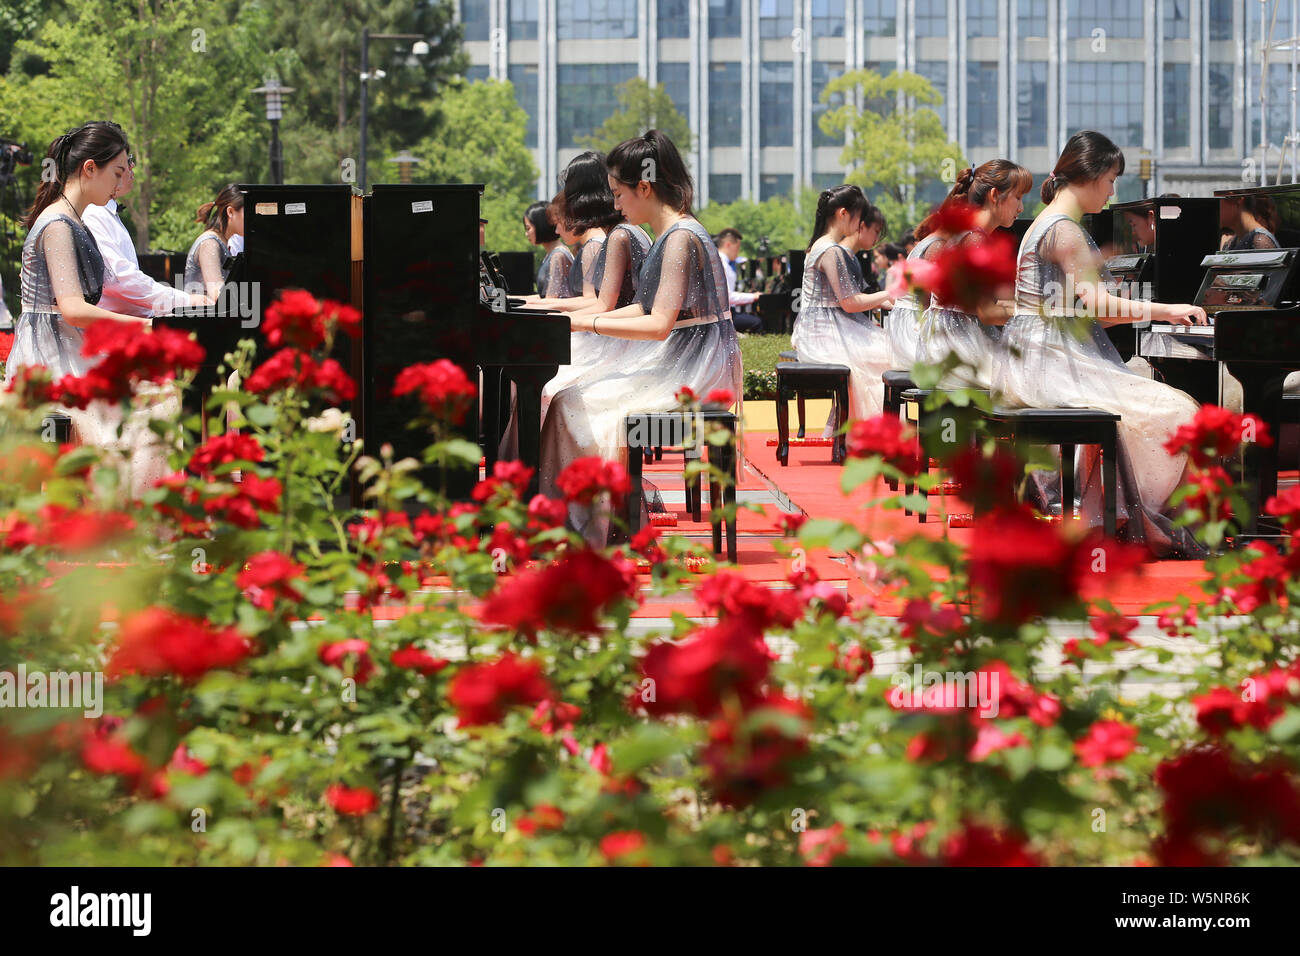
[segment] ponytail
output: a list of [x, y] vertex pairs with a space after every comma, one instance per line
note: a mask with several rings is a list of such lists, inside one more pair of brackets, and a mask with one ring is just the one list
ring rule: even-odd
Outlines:
[[198, 208], [195, 221], [217, 232], [224, 240], [231, 212], [244, 209], [244, 199], [243, 194], [234, 183], [225, 185], [214, 201], [205, 203]]
[[649, 181], [653, 191], [661, 203], [683, 215], [691, 215], [694, 197], [694, 183], [676, 146], [663, 132], [657, 129], [649, 129], [641, 136], [622, 142], [611, 151], [606, 160], [607, 170], [620, 182], [634, 189], [641, 181]]
[[129, 143], [122, 128], [113, 122], [98, 121], [89, 123], [56, 137], [47, 150], [45, 159], [51, 161], [47, 165], [53, 170], [54, 180], [49, 180], [43, 175], [34, 201], [23, 219], [24, 228], [30, 229], [42, 212], [64, 194], [68, 182], [78, 175], [80, 169], [87, 160], [92, 161], [98, 166], [105, 166], [124, 152], [130, 153]]
[[1097, 131], [1084, 130], [1074, 134], [1068, 141], [1051, 174], [1044, 182], [1040, 194], [1044, 203], [1050, 204], [1064, 186], [1071, 183], [1085, 183], [1094, 181], [1113, 170], [1122, 175], [1125, 167], [1123, 151], [1111, 140]]
[[812, 237], [808, 245], [808, 250], [828, 231], [830, 222], [838, 210], [846, 209], [851, 216], [855, 216], [860, 220], [866, 217], [871, 205], [858, 185], [845, 184], [821, 191], [819, 196]]

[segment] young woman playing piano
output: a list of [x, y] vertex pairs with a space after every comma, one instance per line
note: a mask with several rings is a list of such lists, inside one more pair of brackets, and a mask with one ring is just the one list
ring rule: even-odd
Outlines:
[[[1010, 315], [1006, 309], [994, 303], [983, 314], [975, 316], [932, 299], [919, 328], [916, 356], [917, 363], [936, 365], [955, 355], [961, 364], [944, 375], [939, 387], [992, 389], [995, 359], [999, 351], [1000, 327]], [[1023, 197], [1033, 186], [1033, 176], [1029, 170], [1008, 160], [996, 159], [975, 168], [962, 170], [944, 204], [966, 203], [974, 209], [974, 224], [970, 230], [945, 238], [945, 247], [973, 245], [984, 241], [993, 229], [1011, 226], [1023, 209]], [[927, 235], [935, 231], [942, 208], [917, 227], [917, 235]]]
[[[657, 237], [645, 260], [633, 304], [612, 311], [571, 315], [573, 330], [648, 343], [647, 347], [626, 354], [624, 361], [603, 378], [580, 381], [555, 393], [542, 427], [540, 479], [542, 493], [559, 498], [555, 480], [566, 466], [580, 457], [597, 456], [616, 461], [624, 456], [623, 417], [635, 411], [668, 411], [677, 407], [676, 394], [684, 385], [701, 397], [718, 388], [739, 396], [743, 380], [738, 340], [729, 316], [727, 285], [720, 258], [709, 233], [691, 214], [694, 186], [676, 147], [661, 131], [653, 130], [620, 144], [607, 157], [608, 180], [618, 208], [630, 223], [647, 223]], [[608, 538], [609, 514], [605, 509], [570, 506], [570, 522], [591, 543], [602, 546]], [[642, 178], [653, 169], [653, 179]]]
[[594, 304], [596, 300], [595, 271], [608, 231], [621, 222], [622, 217], [615, 208], [605, 175], [604, 156], [596, 151], [587, 151], [574, 158], [560, 175], [561, 190], [552, 202], [554, 221], [562, 237], [576, 244], [577, 248], [566, 290], [548, 290], [548, 296], [526, 296], [527, 305], [559, 311], [573, 311]]
[[561, 289], [567, 289], [568, 277], [574, 258], [573, 254], [561, 241], [554, 224], [550, 219], [547, 203], [539, 201], [530, 205], [523, 215], [524, 230], [529, 242], [543, 248], [546, 253], [539, 267], [536, 279], [538, 294], [542, 298], [559, 293]]
[[803, 278], [792, 341], [802, 361], [849, 365], [849, 418], [861, 421], [881, 413], [883, 406], [883, 373], [893, 367], [888, 336], [865, 312], [894, 306], [887, 292], [861, 293], [853, 255], [840, 241], [857, 233], [863, 218], [869, 218], [871, 205], [857, 185], [841, 185], [820, 193], [812, 239], [805, 256]]
[[[1024, 236], [1019, 255], [1014, 314], [1005, 326], [1003, 340], [1007, 353], [997, 372], [995, 389], [1002, 403], [1015, 407], [1092, 407], [1120, 415], [1117, 494], [1120, 539], [1145, 544], [1154, 556], [1189, 556], [1202, 552], [1187, 528], [1175, 528], [1165, 513], [1168, 500], [1183, 478], [1187, 456], [1169, 456], [1162, 444], [1196, 414], [1197, 403], [1184, 393], [1126, 368], [1104, 332], [1103, 325], [1149, 319], [1181, 325], [1206, 324], [1205, 311], [1193, 305], [1137, 302], [1112, 295], [1106, 284], [1099, 252], [1079, 223], [1082, 214], [1100, 212], [1113, 193], [1114, 181], [1125, 169], [1122, 151], [1100, 132], [1082, 131], [1071, 137], [1040, 194], [1047, 205]], [[1100, 462], [1094, 448], [1081, 457], [1083, 512], [1090, 524], [1101, 524]]]
[[184, 279], [187, 291], [194, 290], [214, 300], [219, 297], [233, 258], [227, 243], [235, 235], [244, 236], [244, 201], [242, 192], [233, 184], [227, 184], [213, 202], [203, 204], [197, 211], [196, 221], [206, 227], [193, 243], [186, 257]]

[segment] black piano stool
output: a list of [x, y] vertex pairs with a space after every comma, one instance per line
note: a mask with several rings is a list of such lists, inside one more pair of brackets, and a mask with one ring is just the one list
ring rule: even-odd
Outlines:
[[[635, 432], [670, 437], [653, 443], [658, 446], [679, 446], [684, 448], [686, 466], [707, 447], [709, 464], [728, 477], [726, 487], [722, 489], [716, 475], [710, 474], [710, 519], [714, 554], [721, 554], [723, 530], [725, 524], [727, 559], [735, 564], [737, 551], [736, 506], [736, 488], [739, 479], [736, 441], [737, 419], [733, 412], [717, 409], [703, 409], [696, 412], [641, 412], [625, 416], [625, 432], [629, 446], [628, 460], [631, 489], [626, 501], [626, 516], [629, 535], [634, 535], [640, 528], [643, 495], [642, 482], [644, 455], [630, 440]], [[707, 443], [702, 435], [694, 436], [699, 445], [691, 449], [688, 434], [692, 421], [716, 424], [731, 433], [728, 442], [717, 445]], [[700, 479], [698, 475], [685, 476], [686, 505], [694, 520], [700, 520], [702, 515]], [[733, 512], [728, 521], [725, 510]]]
[[[789, 438], [789, 416], [788, 403], [791, 397], [798, 396], [801, 404], [805, 396], [830, 396], [834, 402], [836, 434], [832, 446], [832, 463], [842, 463], [846, 457], [846, 437], [841, 432], [848, 420], [849, 406], [849, 367], [843, 365], [800, 362], [781, 362], [776, 365], [777, 379], [777, 405], [778, 443], [777, 458], [782, 466], [788, 465]], [[803, 417], [801, 407], [800, 421]]]
[[[800, 392], [796, 392], [798, 423], [797, 437], [802, 440], [805, 436], [806, 410], [806, 403], [804, 395]], [[783, 362], [798, 362], [798, 355], [796, 350], [786, 350], [779, 353], [779, 359]]]
[[1116, 491], [1117, 485], [1117, 425], [1121, 419], [1119, 415], [1096, 409], [1084, 408], [1033, 408], [1015, 409], [995, 407], [986, 417], [996, 435], [1031, 444], [1060, 446], [1062, 501], [1062, 515], [1074, 517], [1074, 453], [1077, 445], [1100, 445], [1102, 457], [1104, 532], [1109, 537], [1115, 536], [1117, 519]]
[[[901, 417], [902, 401], [902, 393], [908, 390], [916, 388], [916, 384], [910, 377], [910, 371], [898, 370], [889, 370], [882, 375], [883, 387], [883, 414]], [[897, 479], [889, 478], [886, 483], [891, 491], [896, 491], [898, 487]]]

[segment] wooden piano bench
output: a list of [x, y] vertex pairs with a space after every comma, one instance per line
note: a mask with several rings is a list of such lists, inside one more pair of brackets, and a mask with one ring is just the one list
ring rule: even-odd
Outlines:
[[[707, 449], [708, 463], [727, 478], [724, 488], [715, 473], [711, 473], [709, 483], [710, 501], [709, 514], [714, 554], [722, 554], [723, 529], [725, 525], [727, 559], [734, 564], [737, 552], [737, 529], [736, 488], [739, 479], [736, 441], [737, 417], [733, 412], [721, 409], [701, 409], [694, 412], [641, 412], [625, 415], [625, 433], [629, 451], [628, 458], [631, 489], [625, 506], [629, 537], [640, 530], [643, 499], [642, 480], [644, 457], [643, 450], [647, 447], [664, 448], [679, 447], [683, 449], [686, 508], [696, 522], [702, 519], [701, 482], [698, 474], [686, 474], [685, 469]], [[721, 427], [730, 433], [729, 439], [719, 444], [711, 444], [705, 439], [712, 426]]]
[[832, 446], [832, 463], [842, 463], [846, 457], [846, 437], [841, 433], [848, 419], [850, 369], [844, 365], [801, 362], [781, 362], [776, 365], [777, 381], [777, 402], [776, 406], [778, 433], [777, 459], [783, 467], [788, 465], [789, 440], [789, 418], [788, 401], [797, 396], [801, 404], [800, 415], [801, 428], [798, 436], [803, 437], [802, 424], [803, 420], [802, 403], [806, 396], [818, 397], [829, 396], [834, 400], [836, 434]]
[[1096, 445], [1100, 447], [1102, 459], [1104, 531], [1109, 538], [1116, 533], [1117, 513], [1116, 495], [1117, 483], [1117, 425], [1121, 419], [1119, 415], [1091, 408], [1028, 408], [1016, 409], [995, 407], [986, 417], [994, 434], [1018, 442], [1036, 445], [1059, 445], [1061, 450], [1062, 517], [1074, 517], [1075, 449], [1077, 445]]

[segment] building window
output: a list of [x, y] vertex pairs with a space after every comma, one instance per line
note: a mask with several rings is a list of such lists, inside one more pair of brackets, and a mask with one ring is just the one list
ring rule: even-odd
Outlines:
[[658, 83], [663, 86], [678, 112], [689, 121], [690, 115], [689, 90], [690, 66], [689, 62], [659, 62], [657, 76]]
[[1190, 35], [1189, 4], [1190, 0], [1163, 0], [1163, 39], [1187, 39]]
[[761, 38], [786, 38], [791, 36], [794, 24], [793, 15], [793, 0], [759, 0], [759, 14], [760, 34]]
[[998, 0], [967, 0], [967, 35], [971, 37], [998, 37]]
[[1144, 4], [1136, 3], [1131, 0], [1069, 0], [1069, 35], [1073, 38], [1088, 38], [1093, 36], [1093, 31], [1099, 29], [1104, 30], [1106, 35], [1113, 37], [1139, 38], [1144, 36]]
[[659, 39], [688, 38], [690, 25], [689, 10], [689, 0], [658, 0], [657, 11], [657, 35]]
[[1233, 10], [1234, 6], [1232, 0], [1210, 0], [1208, 8], [1208, 34], [1210, 40], [1233, 40]]
[[1144, 63], [1131, 61], [1069, 63], [1068, 75], [1068, 126], [1071, 130], [1092, 129], [1104, 132], [1119, 146], [1139, 147], [1143, 140], [1143, 77]]
[[936, 112], [942, 121], [946, 123], [946, 111], [948, 64], [946, 60], [917, 60], [915, 72], [927, 80], [939, 95], [939, 102], [934, 104], [918, 104], [932, 109]]
[[793, 145], [793, 64], [789, 62], [763, 62], [760, 68], [760, 101], [759, 118], [761, 147], [787, 147]]
[[537, 40], [538, 0], [509, 0], [509, 40]]
[[835, 64], [824, 61], [814, 61], [811, 68], [812, 74], [812, 146], [828, 146], [843, 145], [843, 135], [831, 135], [822, 131], [819, 120], [827, 111], [837, 108], [843, 104], [843, 95], [839, 93], [834, 94], [827, 103], [821, 101], [822, 92], [831, 80], [843, 74], [843, 63]]
[[[1226, 148], [1231, 145], [1234, 81], [1233, 65], [1224, 63], [1210, 63], [1210, 121], [1210, 148]], [[1267, 143], [1270, 148], [1280, 145], [1290, 126], [1290, 85], [1291, 71], [1289, 63], [1270, 63], [1269, 70], [1267, 129]], [[1250, 109], [1251, 125], [1248, 148], [1256, 150], [1260, 141], [1260, 110], [1259, 91], [1257, 87], [1253, 92]]]
[[709, 38], [732, 37], [741, 37], [741, 19], [740, 0], [709, 0]]
[[936, 36], [947, 36], [949, 32], [948, 27], [948, 0], [916, 0], [915, 11], [916, 20], [915, 31], [917, 37]]
[[968, 148], [981, 147], [998, 147], [998, 64], [994, 62], [989, 63], [967, 62], [967, 73], [966, 144]]
[[1163, 145], [1165, 149], [1187, 148], [1190, 144], [1189, 116], [1190, 108], [1190, 65], [1185, 63], [1164, 63], [1163, 68]]
[[578, 39], [633, 38], [637, 35], [637, 0], [557, 0], [557, 35], [559, 40]]
[[1046, 38], [1048, 33], [1048, 23], [1047, 4], [1040, 0], [1019, 0], [1018, 9], [1018, 21], [1017, 30], [1019, 38], [1033, 37], [1038, 38]]
[[865, 36], [894, 37], [897, 32], [897, 18], [898, 0], [863, 0], [863, 28]]
[[760, 182], [760, 202], [772, 198], [787, 197], [791, 194], [793, 183], [793, 174], [762, 174]]
[[637, 74], [636, 64], [559, 64], [557, 70], [558, 147], [563, 148], [577, 147], [577, 137], [591, 135], [612, 114], [617, 110], [616, 87]]
[[715, 63], [710, 65], [708, 106], [710, 147], [736, 147], [741, 145], [742, 127], [742, 113], [741, 64], [737, 62]]
[[816, 190], [820, 191], [833, 188], [844, 183], [844, 174], [841, 170], [837, 172], [820, 172], [812, 174], [811, 184]]
[[530, 147], [536, 147], [538, 142], [537, 128], [538, 98], [538, 69], [536, 65], [511, 65], [508, 69], [508, 79], [513, 85], [518, 103], [528, 115], [525, 139], [525, 144]]
[[1018, 65], [1017, 92], [1017, 138], [1019, 147], [1045, 147], [1047, 143], [1047, 120], [1048, 104], [1047, 87], [1048, 63], [1043, 61], [1021, 61]]
[[811, 0], [812, 14], [812, 29], [813, 35], [818, 37], [843, 36], [845, 23], [845, 0]]
[[[1210, 63], [1210, 84], [1208, 90], [1209, 108], [1206, 112], [1206, 124], [1208, 128], [1210, 149], [1228, 149], [1232, 144], [1232, 63]], [[1251, 143], [1259, 143], [1259, 109], [1257, 106], [1252, 112]], [[1274, 78], [1278, 75], [1277, 71], [1286, 67], [1273, 66]], [[1269, 121], [1273, 119], [1270, 109]]]
[[709, 174], [709, 199], [711, 204], [715, 202], [725, 204], [737, 201], [741, 196], [742, 178], [741, 174]]
[[489, 0], [461, 0], [461, 21], [464, 31], [464, 40], [469, 41], [488, 41], [490, 32], [489, 7]]
[[487, 65], [471, 65], [466, 69], [465, 74], [466, 79], [470, 82], [486, 81], [490, 75], [490, 67]]

